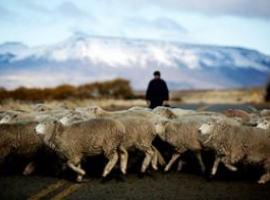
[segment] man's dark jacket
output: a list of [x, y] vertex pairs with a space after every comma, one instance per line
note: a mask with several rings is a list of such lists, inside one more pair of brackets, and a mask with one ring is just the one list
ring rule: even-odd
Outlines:
[[154, 79], [150, 81], [146, 92], [146, 100], [148, 100], [151, 102], [149, 107], [152, 108], [154, 108], [158, 106], [162, 106], [164, 100], [169, 100], [169, 92], [165, 81], [161, 79]]

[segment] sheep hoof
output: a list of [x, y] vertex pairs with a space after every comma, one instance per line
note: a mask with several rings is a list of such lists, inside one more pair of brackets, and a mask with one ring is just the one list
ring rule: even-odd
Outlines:
[[78, 177], [77, 175], [76, 181], [80, 183], [81, 183], [83, 178], [80, 174]]
[[159, 168], [155, 165], [153, 165], [152, 167], [156, 172], [158, 169]]
[[23, 173], [24, 176], [29, 176], [31, 174], [28, 170], [24, 170]]
[[238, 170], [236, 167], [235, 168], [231, 168], [231, 171], [235, 171], [234, 172]]
[[265, 182], [261, 180], [260, 181], [259, 179], [258, 184], [265, 184]]
[[109, 172], [105, 171], [104, 172], [102, 176], [103, 178], [107, 177], [108, 173]]
[[169, 170], [168, 166], [167, 168], [166, 166], [164, 169], [164, 172], [168, 172]]
[[122, 174], [125, 175], [126, 175], [126, 170], [121, 169]]
[[260, 180], [256, 182], [259, 184], [265, 184], [267, 182], [265, 180], [261, 179]]

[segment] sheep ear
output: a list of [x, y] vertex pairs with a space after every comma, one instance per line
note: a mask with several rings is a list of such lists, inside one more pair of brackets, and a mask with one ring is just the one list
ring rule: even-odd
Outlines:
[[64, 128], [64, 127], [61, 123], [57, 123], [56, 126], [56, 132], [59, 133], [63, 132]]
[[221, 119], [216, 119], [218, 120], [213, 121], [218, 124], [222, 124], [223, 120]]
[[169, 122], [169, 120], [165, 120], [161, 123], [163, 123], [163, 125], [167, 125]]

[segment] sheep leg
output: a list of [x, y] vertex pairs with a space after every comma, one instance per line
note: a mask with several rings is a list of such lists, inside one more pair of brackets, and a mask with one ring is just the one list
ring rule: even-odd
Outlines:
[[81, 169], [80, 165], [76, 166], [71, 160], [68, 160], [67, 165], [67, 166], [79, 175], [84, 176], [86, 174], [84, 170], [82, 169]]
[[185, 163], [186, 165], [186, 162], [180, 159], [179, 160], [177, 167], [177, 171], [181, 171], [184, 165]]
[[151, 161], [151, 165], [154, 170], [158, 170], [157, 163], [158, 165], [158, 157], [157, 148], [156, 150], [153, 146], [154, 152], [154, 153], [153, 157]]
[[118, 156], [117, 152], [115, 152], [111, 154], [108, 156], [109, 161], [105, 167], [103, 173], [102, 177], [105, 178], [111, 171], [116, 164], [118, 160], [119, 157]]
[[225, 158], [227, 157], [223, 158], [222, 157], [221, 161], [224, 165], [225, 167], [231, 171], [237, 171], [237, 167], [233, 166], [228, 159]]
[[202, 159], [201, 152], [200, 151], [196, 151], [195, 154], [196, 157], [199, 163], [201, 170], [202, 173], [205, 173], [205, 168], [206, 170], [204, 163]]
[[154, 146], [151, 147], [154, 149], [157, 161], [156, 162], [156, 167], [158, 163], [160, 165], [163, 166], [166, 164], [166, 163], [163, 157], [156, 147]]
[[217, 170], [218, 167], [221, 160], [220, 158], [216, 156], [213, 166], [211, 172], [211, 176], [214, 176], [216, 174]]
[[[78, 182], [82, 182], [83, 176], [79, 174], [78, 174], [76, 178], [77, 183]], [[81, 164], [77, 164], [79, 165], [77, 167], [81, 169]]]
[[258, 182], [260, 184], [264, 184], [270, 180], [270, 169], [269, 171], [270, 167], [270, 159], [267, 159], [264, 163], [264, 168], [266, 172], [266, 173], [261, 176]]
[[266, 172], [268, 173], [263, 174], [258, 181], [259, 184], [264, 184], [270, 180], [270, 172]]
[[128, 153], [126, 149], [122, 147], [120, 147], [120, 152], [121, 150], [120, 155], [120, 166], [121, 172], [125, 175], [127, 170], [128, 158]]
[[150, 164], [151, 161], [155, 152], [154, 151], [151, 147], [145, 147], [145, 157], [142, 164], [141, 169], [141, 173], [145, 173], [146, 170]]
[[35, 170], [35, 162], [34, 161], [30, 161], [32, 162], [28, 163], [23, 172], [23, 175], [27, 176], [28, 175], [32, 174]]
[[165, 172], [169, 171], [171, 167], [175, 162], [181, 155], [180, 153], [174, 153], [171, 158], [169, 162], [166, 166], [164, 170]]
[[230, 164], [226, 163], [224, 163], [225, 167], [231, 171], [237, 171], [238, 170], [237, 167], [234, 166]]

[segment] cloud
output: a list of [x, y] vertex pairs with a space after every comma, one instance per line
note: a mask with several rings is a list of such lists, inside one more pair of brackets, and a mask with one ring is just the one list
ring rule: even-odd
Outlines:
[[185, 28], [175, 21], [171, 19], [167, 18], [158, 18], [154, 20], [149, 23], [150, 24], [152, 24], [152, 26], [160, 29], [172, 30], [180, 33], [183, 33], [187, 32], [186, 28]]
[[85, 18], [89, 17], [88, 13], [79, 8], [77, 5], [70, 1], [66, 1], [62, 3], [55, 9], [55, 12], [59, 13], [65, 17], [78, 18]]
[[3, 21], [8, 20], [8, 21], [12, 19], [12, 16], [16, 13], [14, 13], [8, 9], [0, 5], [0, 22], [2, 20]]
[[[195, 12], [208, 15], [228, 15], [248, 17], [254, 17], [261, 18], [270, 19], [270, 0], [255, 0], [257, 1], [251, 0], [147, 0], [149, 1], [142, 0], [126, 1], [122, 0], [121, 3], [126, 5], [132, 7], [136, 5], [137, 9], [144, 9], [145, 6], [152, 7], [158, 7], [164, 10], [168, 9], [177, 12], [182, 11]], [[114, 2], [119, 2], [118, 0]]]
[[124, 19], [122, 27], [124, 27], [122, 31], [125, 35], [127, 37], [143, 38], [154, 39], [167, 38], [172, 40], [178, 38], [180, 37], [178, 36], [184, 36], [189, 31], [184, 27], [182, 26], [177, 22], [172, 19], [163, 17], [165, 18], [157, 18], [152, 20], [148, 20], [143, 18], [134, 18]]

